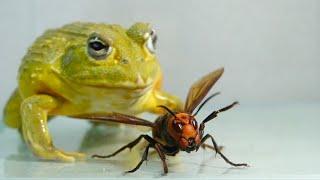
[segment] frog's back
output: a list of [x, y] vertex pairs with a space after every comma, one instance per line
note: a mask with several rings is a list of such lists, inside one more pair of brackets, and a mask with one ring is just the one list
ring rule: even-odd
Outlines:
[[33, 44], [28, 50], [27, 54], [23, 57], [23, 63], [33, 61], [49, 64], [54, 62], [60, 58], [68, 47], [81, 43], [95, 27], [101, 26], [101, 24], [88, 23], [76, 22], [77, 23], [68, 24], [60, 28], [47, 30], [44, 34], [37, 38]]

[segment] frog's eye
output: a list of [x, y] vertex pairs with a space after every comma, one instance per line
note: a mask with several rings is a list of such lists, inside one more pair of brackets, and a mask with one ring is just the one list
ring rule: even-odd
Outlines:
[[155, 53], [157, 38], [157, 36], [154, 30], [151, 30], [148, 34], [146, 41], [146, 46], [148, 50], [152, 53]]
[[95, 36], [93, 37], [92, 37], [88, 40], [88, 44], [87, 46], [89, 55], [95, 59], [97, 60], [101, 60], [106, 58], [112, 51], [112, 47], [107, 43], [100, 39], [99, 37]]

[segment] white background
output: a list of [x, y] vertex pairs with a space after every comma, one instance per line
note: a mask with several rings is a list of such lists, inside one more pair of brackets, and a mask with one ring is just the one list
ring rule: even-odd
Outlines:
[[5, 101], [16, 86], [16, 77], [18, 66], [22, 57], [35, 38], [40, 35], [48, 28], [55, 28], [74, 21], [90, 21], [121, 24], [127, 28], [136, 21], [150, 22], [158, 32], [159, 37], [157, 53], [164, 72], [165, 86], [167, 90], [184, 98], [188, 87], [196, 79], [202, 75], [220, 66], [224, 66], [226, 70], [223, 78], [216, 89], [223, 92], [224, 99], [238, 99], [242, 103], [260, 104], [308, 102], [320, 101], [320, 58], [320, 1], [312, 0], [270, 0], [266, 1], [244, 0], [239, 1], [235, 0], [177, 1], [123, 0], [119, 1], [103, 0], [84, 0], [72, 1], [58, 0], [54, 1], [38, 0], [21, 1], [17, 0], [1, 0], [0, 5], [0, 24], [1, 44], [0, 62], [1, 102]]

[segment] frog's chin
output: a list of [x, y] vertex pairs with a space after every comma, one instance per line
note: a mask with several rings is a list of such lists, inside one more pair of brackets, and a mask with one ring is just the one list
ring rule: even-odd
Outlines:
[[143, 90], [148, 89], [153, 86], [153, 81], [150, 81], [142, 84], [138, 84], [134, 82], [126, 81], [128, 82], [111, 83], [100, 81], [94, 80], [96, 81], [81, 81], [83, 82], [72, 81], [72, 83], [77, 84], [82, 87], [85, 86], [93, 88], [108, 89], [120, 89], [137, 90]]

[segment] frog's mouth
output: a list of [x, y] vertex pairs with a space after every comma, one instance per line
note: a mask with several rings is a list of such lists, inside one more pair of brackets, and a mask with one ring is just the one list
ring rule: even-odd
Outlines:
[[91, 86], [89, 87], [105, 88], [112, 89], [110, 88], [121, 89], [138, 90], [140, 90], [147, 89], [153, 85], [154, 81], [150, 78], [151, 79], [145, 82], [141, 82], [140, 80], [135, 81], [137, 82], [126, 81], [118, 83], [112, 83], [112, 84], [101, 81], [94, 80], [91, 82], [87, 80], [86, 82], [81, 82], [82, 85]]
[[81, 86], [86, 86], [99, 88], [118, 89], [143, 90], [147, 88], [158, 82], [158, 79], [161, 78], [161, 73], [158, 68], [150, 68], [147, 66], [140, 67], [139, 69], [129, 66], [125, 68], [119, 66], [111, 68], [107, 68], [102, 66], [100, 67], [89, 68], [89, 67], [84, 68], [82, 67], [76, 71], [63, 71], [63, 77], [71, 83], [77, 84]]
[[145, 80], [142, 78], [140, 74], [138, 74], [135, 81], [129, 81], [129, 80], [117, 82], [110, 82], [104, 79], [98, 79], [90, 77], [79, 77], [75, 79], [69, 79], [70, 82], [76, 84], [78, 84], [80, 86], [86, 86], [96, 88], [115, 89], [122, 89], [135, 90], [140, 91], [149, 89], [153, 86], [155, 82], [154, 77], [149, 77]]

